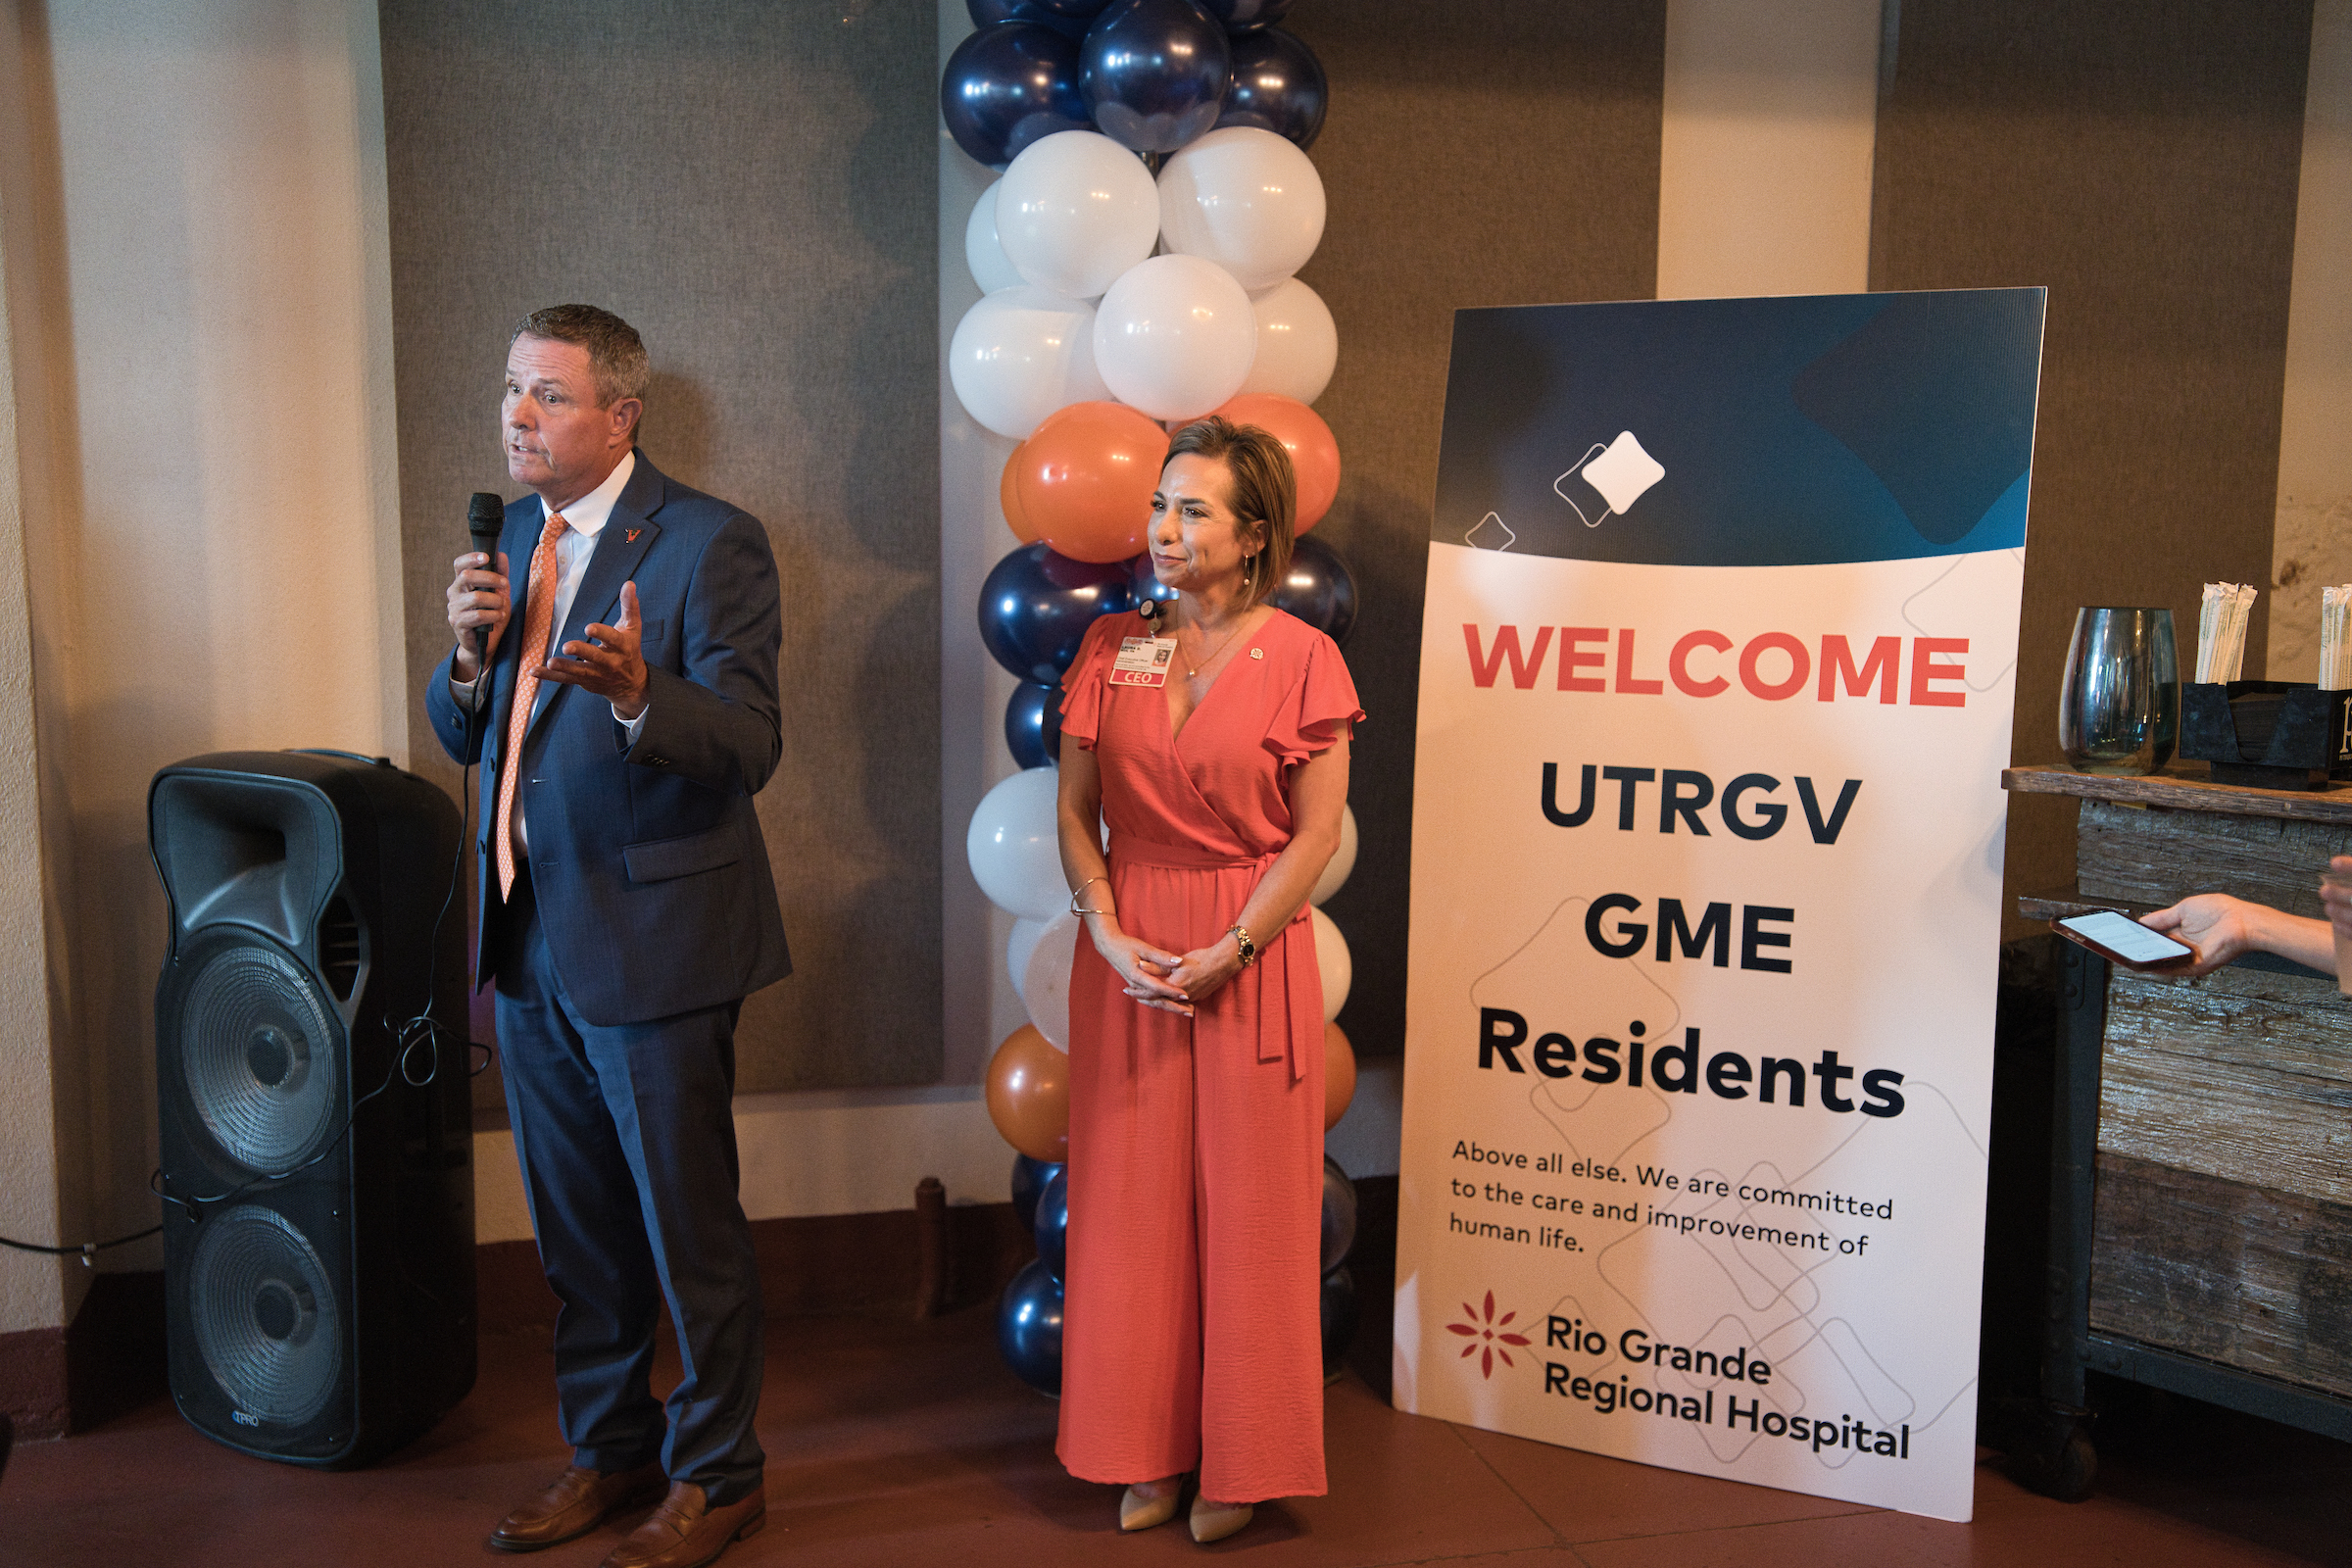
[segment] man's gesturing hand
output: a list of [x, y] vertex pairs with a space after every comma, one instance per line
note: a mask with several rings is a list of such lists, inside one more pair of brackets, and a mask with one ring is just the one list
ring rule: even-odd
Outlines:
[[619, 718], [633, 720], [644, 712], [647, 703], [647, 669], [641, 656], [641, 614], [634, 581], [623, 584], [618, 624], [590, 623], [584, 630], [590, 641], [569, 641], [536, 672], [539, 678], [583, 688], [609, 700]]

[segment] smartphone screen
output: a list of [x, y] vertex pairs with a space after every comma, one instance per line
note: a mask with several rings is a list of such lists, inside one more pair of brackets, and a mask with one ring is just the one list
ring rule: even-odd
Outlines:
[[2101, 910], [2063, 919], [2057, 923], [2107, 950], [2128, 962], [2145, 965], [2166, 963], [2193, 956], [2192, 949], [2113, 910]]

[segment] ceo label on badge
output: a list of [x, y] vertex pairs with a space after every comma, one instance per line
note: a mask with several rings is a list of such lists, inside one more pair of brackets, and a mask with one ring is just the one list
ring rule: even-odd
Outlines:
[[1111, 684], [1147, 687], [1162, 687], [1177, 647], [1173, 638], [1129, 637], [1122, 640], [1121, 648], [1107, 678]]

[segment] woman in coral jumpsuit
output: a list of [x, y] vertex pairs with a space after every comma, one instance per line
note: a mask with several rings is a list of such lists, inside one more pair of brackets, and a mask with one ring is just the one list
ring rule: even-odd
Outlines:
[[1121, 1528], [1142, 1529], [1173, 1516], [1186, 1472], [1200, 1472], [1190, 1522], [1197, 1540], [1213, 1541], [1244, 1527], [1256, 1500], [1324, 1493], [1318, 1262], [1324, 1119], [1323, 1004], [1306, 899], [1339, 843], [1357, 697], [1335, 643], [1265, 602], [1292, 555], [1295, 481], [1286, 450], [1267, 432], [1210, 417], [1174, 436], [1152, 505], [1150, 544], [1155, 577], [1179, 596], [1151, 621], [1138, 613], [1098, 618], [1064, 680], [1059, 795], [1059, 853], [1085, 925], [1070, 983], [1069, 1243], [1058, 1456], [1081, 1479], [1127, 1486]]

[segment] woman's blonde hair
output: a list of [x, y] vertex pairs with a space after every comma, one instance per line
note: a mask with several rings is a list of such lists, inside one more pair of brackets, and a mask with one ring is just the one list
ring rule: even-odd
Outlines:
[[1197, 455], [1223, 463], [1228, 471], [1230, 484], [1227, 505], [1240, 522], [1260, 525], [1264, 546], [1247, 565], [1246, 604], [1251, 607], [1268, 599], [1286, 577], [1294, 551], [1297, 485], [1294, 466], [1284, 443], [1262, 427], [1241, 424], [1213, 415], [1184, 425], [1172, 437], [1161, 466], [1182, 455]]

